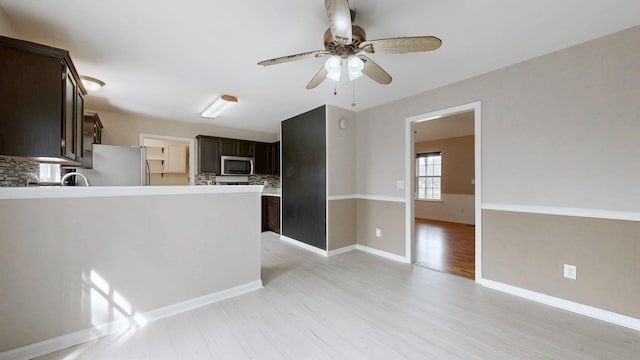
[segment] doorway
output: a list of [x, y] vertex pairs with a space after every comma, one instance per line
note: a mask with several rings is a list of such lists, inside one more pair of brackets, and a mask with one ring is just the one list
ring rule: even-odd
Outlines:
[[187, 185], [194, 185], [194, 139], [145, 134], [140, 134], [140, 145], [145, 147], [145, 163], [143, 164], [147, 180], [147, 185], [154, 186]]
[[480, 194], [480, 103], [478, 102], [411, 117], [406, 120], [406, 184], [405, 194], [406, 200], [406, 249], [412, 263], [433, 269], [476, 280], [481, 279]]

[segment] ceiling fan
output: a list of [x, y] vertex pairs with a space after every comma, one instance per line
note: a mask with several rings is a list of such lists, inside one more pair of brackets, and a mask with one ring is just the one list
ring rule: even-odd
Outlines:
[[366, 40], [366, 34], [363, 28], [353, 24], [356, 15], [355, 10], [349, 8], [348, 0], [325, 0], [325, 5], [330, 28], [324, 33], [324, 50], [319, 50], [280, 57], [259, 62], [258, 65], [266, 66], [299, 60], [329, 56], [324, 65], [305, 87], [310, 90], [321, 84], [325, 77], [338, 81], [340, 77], [343, 60], [346, 62], [350, 80], [354, 80], [364, 74], [373, 80], [381, 84], [390, 84], [393, 78], [383, 69], [365, 54], [396, 54], [434, 50], [439, 48], [443, 42], [438, 38], [431, 36], [406, 37], [372, 40]]

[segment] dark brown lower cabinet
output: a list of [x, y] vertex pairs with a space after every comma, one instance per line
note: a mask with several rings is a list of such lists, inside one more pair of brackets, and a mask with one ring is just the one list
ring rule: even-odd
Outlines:
[[280, 233], [280, 197], [272, 196], [262, 196], [262, 231], [271, 231], [276, 233]]

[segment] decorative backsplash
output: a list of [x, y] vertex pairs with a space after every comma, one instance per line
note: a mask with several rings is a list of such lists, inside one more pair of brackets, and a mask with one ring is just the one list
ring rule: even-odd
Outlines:
[[[266, 180], [267, 184], [265, 187], [274, 188], [280, 188], [280, 177], [276, 175], [252, 175], [248, 177], [249, 185], [264, 185]], [[213, 174], [198, 174], [195, 176], [194, 183], [196, 185], [214, 185], [216, 176]]]
[[0, 156], [0, 187], [22, 187], [27, 186], [28, 183], [33, 182], [38, 182], [39, 178], [39, 163], [32, 161], [23, 159]]
[[248, 177], [249, 183], [249, 185], [264, 185], [266, 180], [267, 184], [265, 187], [276, 188], [280, 188], [280, 177], [276, 175], [252, 175]]
[[210, 185], [215, 184], [215, 176], [216, 175], [212, 174], [202, 173], [204, 174], [196, 174], [195, 177], [194, 181], [194, 185]]
[[[0, 187], [23, 187], [30, 183], [34, 183], [39, 181], [39, 163], [32, 161], [18, 158], [6, 157], [0, 156]], [[265, 187], [272, 188], [280, 188], [280, 177], [276, 175], [252, 175], [248, 177], [249, 185], [263, 185], [267, 182]], [[195, 185], [204, 185], [215, 184], [215, 174], [196, 174], [194, 181]]]

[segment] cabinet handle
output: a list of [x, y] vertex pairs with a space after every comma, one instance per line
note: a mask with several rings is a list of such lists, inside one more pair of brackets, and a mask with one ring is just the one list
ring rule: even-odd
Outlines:
[[61, 147], [64, 149], [66, 147], [66, 143], [65, 139], [61, 139]]

